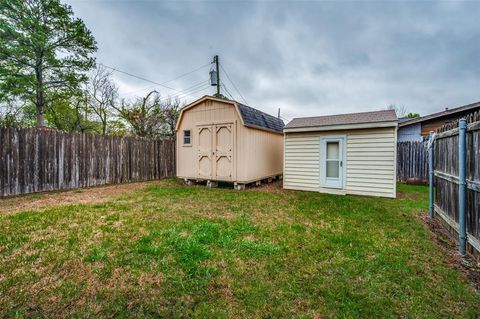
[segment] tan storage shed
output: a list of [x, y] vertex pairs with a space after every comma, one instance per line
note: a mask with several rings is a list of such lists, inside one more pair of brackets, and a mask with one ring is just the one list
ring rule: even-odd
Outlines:
[[286, 125], [284, 129], [285, 136], [284, 175], [283, 188], [339, 194], [352, 194], [396, 198], [396, 162], [397, 118], [393, 110], [380, 111], [302, 118], [296, 118]]
[[209, 96], [205, 96], [200, 99], [182, 108], [176, 127], [177, 141], [177, 176], [188, 181], [207, 181], [209, 186], [215, 186], [218, 181], [232, 182], [238, 188], [243, 188], [245, 184], [270, 178], [281, 176], [283, 168], [283, 121], [275, 117], [235, 101], [219, 99]]

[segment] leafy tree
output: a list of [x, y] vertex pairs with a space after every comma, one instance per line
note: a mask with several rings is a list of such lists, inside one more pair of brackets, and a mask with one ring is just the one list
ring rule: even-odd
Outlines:
[[142, 98], [137, 98], [137, 100], [132, 103], [127, 102], [123, 99], [120, 105], [111, 104], [111, 107], [118, 112], [118, 116], [130, 125], [135, 135], [144, 137], [149, 136], [155, 136], [157, 132], [156, 129], [160, 119], [159, 109], [160, 101], [159, 95], [157, 91], [152, 91]]
[[109, 121], [108, 134], [111, 135], [119, 135], [119, 136], [123, 135], [127, 135], [131, 133], [127, 124], [120, 118], [111, 118]]
[[420, 116], [420, 114], [418, 113], [409, 113], [405, 116], [408, 118], [419, 118]]
[[81, 83], [87, 80], [84, 72], [89, 70], [95, 65], [95, 60], [90, 55], [97, 49], [95, 40], [81, 19], [74, 18], [72, 9], [69, 5], [61, 4], [59, 0], [0, 0], [0, 92], [19, 97], [35, 105], [37, 126], [45, 126], [44, 116], [47, 107], [54, 111], [56, 102], [60, 99], [66, 99], [79, 93]]
[[174, 100], [168, 99], [162, 102], [158, 91], [151, 91], [144, 98], [139, 98], [131, 104], [124, 101], [118, 106], [112, 104], [111, 106], [118, 112], [118, 116], [129, 124], [134, 134], [138, 136], [147, 137], [174, 138], [175, 134], [175, 125], [178, 118], [179, 111], [181, 104], [179, 100]]
[[92, 112], [88, 106], [87, 101], [86, 94], [80, 94], [67, 99], [58, 100], [55, 104], [55, 107], [47, 108], [45, 115], [46, 119], [52, 127], [69, 132], [78, 132], [101, 133], [102, 129], [101, 124], [93, 119]]

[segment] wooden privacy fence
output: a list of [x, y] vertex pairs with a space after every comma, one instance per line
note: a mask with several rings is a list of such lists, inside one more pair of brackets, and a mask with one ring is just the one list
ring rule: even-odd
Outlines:
[[428, 183], [428, 161], [427, 142], [419, 141], [406, 141], [397, 143], [397, 179], [400, 181], [417, 180], [423, 183]]
[[431, 169], [430, 196], [430, 216], [438, 216], [453, 230], [459, 235], [460, 254], [465, 254], [467, 250], [480, 252], [480, 113], [477, 112], [468, 116], [461, 124], [451, 123], [440, 128], [434, 136], [432, 147], [429, 151], [432, 156], [430, 162]]
[[47, 129], [24, 129], [0, 128], [0, 196], [16, 195], [35, 192], [71, 189], [98, 185], [150, 180], [175, 176], [175, 141], [122, 136], [106, 136], [76, 133], [68, 133], [60, 131]]

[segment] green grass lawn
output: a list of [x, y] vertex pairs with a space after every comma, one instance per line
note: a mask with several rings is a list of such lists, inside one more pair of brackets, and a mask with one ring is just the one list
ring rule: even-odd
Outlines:
[[123, 194], [100, 204], [59, 206], [45, 210], [0, 214], [0, 317], [214, 317], [385, 318], [477, 318], [480, 314], [480, 296], [448, 262], [445, 253], [432, 242], [430, 231], [417, 217], [427, 210], [427, 187], [399, 185], [399, 198], [395, 200], [352, 196], [342, 196], [282, 190], [278, 187], [240, 191], [182, 186], [176, 179], [147, 184], [146, 188]]

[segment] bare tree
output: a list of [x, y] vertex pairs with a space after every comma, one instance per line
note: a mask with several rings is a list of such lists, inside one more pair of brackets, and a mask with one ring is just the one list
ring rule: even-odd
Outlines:
[[389, 110], [394, 110], [396, 113], [397, 117], [405, 117], [408, 112], [407, 108], [405, 106], [401, 105], [390, 104], [387, 108]]
[[74, 130], [79, 132], [94, 131], [96, 122], [89, 121], [90, 113], [90, 109], [88, 105], [88, 99], [86, 95], [78, 99], [73, 103], [73, 107], [75, 111], [75, 115]]
[[175, 129], [176, 125], [179, 115], [181, 107], [185, 104], [181, 102], [178, 98], [174, 99], [169, 98], [165, 102], [161, 103], [161, 112], [162, 122], [161, 135], [163, 138], [174, 139], [175, 137]]
[[114, 108], [118, 97], [118, 88], [112, 80], [111, 78], [112, 72], [107, 71], [104, 66], [99, 66], [94, 71], [87, 86], [87, 102], [89, 107], [93, 112], [101, 123], [102, 132], [103, 136], [107, 133], [108, 121], [111, 115], [110, 112], [112, 105]]

